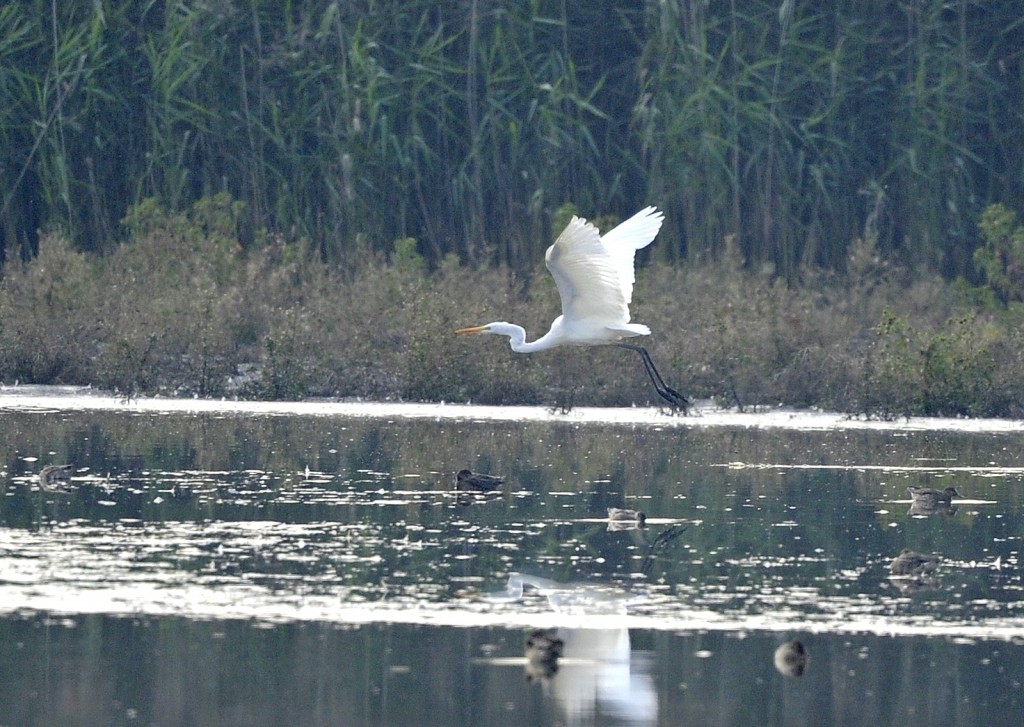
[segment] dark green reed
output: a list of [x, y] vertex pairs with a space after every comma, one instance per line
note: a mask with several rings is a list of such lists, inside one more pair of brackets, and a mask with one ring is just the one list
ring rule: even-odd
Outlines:
[[666, 260], [720, 258], [731, 243], [748, 265], [770, 264], [790, 281], [809, 266], [844, 269], [853, 240], [875, 234], [880, 252], [946, 275], [970, 273], [980, 208], [993, 201], [1020, 206], [1021, 38], [1024, 10], [1013, 0], [834, 3], [675, 0], [668, 2], [438, 2], [395, 0], [204, 3], [168, 2], [13, 0], [0, 8], [0, 257], [33, 255], [39, 229], [61, 229], [83, 250], [109, 250], [125, 233], [119, 222], [131, 207], [152, 196], [173, 213], [219, 191], [245, 203], [239, 233], [247, 244], [257, 228], [308, 239], [331, 264], [357, 265], [367, 245], [384, 250], [397, 238], [411, 237], [432, 264], [451, 253], [529, 270], [548, 241], [553, 211], [569, 200], [585, 215], [624, 214], [645, 203], [659, 204], [669, 214], [656, 255]]

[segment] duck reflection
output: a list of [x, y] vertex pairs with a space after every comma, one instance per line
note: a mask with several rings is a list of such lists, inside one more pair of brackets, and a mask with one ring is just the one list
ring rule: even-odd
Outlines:
[[[647, 665], [632, 660], [629, 630], [625, 627], [563, 627], [555, 629], [533, 631], [526, 641], [527, 678], [543, 678], [550, 694], [564, 711], [567, 724], [592, 723], [596, 715], [605, 715], [637, 724], [655, 724], [657, 720], [657, 697]], [[492, 602], [512, 602], [521, 599], [526, 586], [538, 590], [556, 613], [584, 616], [599, 615], [625, 615], [627, 607], [635, 598], [623, 590], [601, 585], [585, 584], [565, 584], [543, 578], [521, 574], [511, 574], [505, 591], [488, 596]]]
[[930, 517], [939, 515], [944, 516], [952, 516], [957, 512], [958, 508], [954, 507], [948, 502], [941, 502], [937, 504], [926, 500], [914, 500], [906, 513], [911, 516]]
[[455, 500], [456, 504], [465, 507], [473, 505], [500, 501], [501, 497], [501, 493], [497, 492], [475, 492], [469, 493], [465, 492], [461, 492], [456, 495]]

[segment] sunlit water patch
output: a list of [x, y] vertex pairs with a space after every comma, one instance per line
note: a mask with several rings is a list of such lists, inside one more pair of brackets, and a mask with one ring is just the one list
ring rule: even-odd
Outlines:
[[[702, 412], [684, 418], [653, 410], [583, 410], [564, 415], [537, 409], [319, 403], [295, 404], [131, 400], [19, 389], [0, 393], [0, 665], [11, 686], [0, 692], [0, 719], [16, 724], [193, 724], [200, 721], [223, 724], [646, 724], [705, 723], [713, 712], [722, 724], [821, 723], [821, 714], [845, 724], [1020, 724], [1024, 666], [1024, 433], [1018, 423], [947, 420], [868, 422], [829, 414]], [[496, 493], [457, 491], [455, 473], [464, 468], [505, 478]], [[43, 490], [37, 476], [44, 464], [72, 464], [65, 492]], [[953, 486], [960, 497], [923, 507], [907, 488]], [[775, 657], [795, 639], [811, 654], [800, 677]], [[644, 511], [645, 523], [609, 521], [609, 507]]]
[[879, 420], [834, 413], [765, 408], [742, 412], [708, 406], [693, 406], [687, 416], [657, 408], [576, 407], [568, 411], [557, 411], [547, 407], [513, 406], [489, 406], [442, 403], [400, 403], [345, 401], [274, 402], [196, 399], [122, 398], [86, 387], [34, 386], [0, 386], [0, 409], [46, 412], [91, 411], [116, 411], [130, 413], [146, 413], [278, 416], [324, 416], [354, 418], [425, 420], [462, 420], [486, 422], [553, 422], [594, 425], [635, 425], [662, 428], [716, 427], [774, 429], [797, 431], [857, 430], [909, 432], [926, 431], [953, 431], [965, 433], [1024, 433], [1024, 423], [1015, 420], [915, 417], [892, 420]]
[[[458, 625], [568, 625], [618, 620], [636, 628], [687, 630], [701, 629], [932, 634], [1011, 638], [1024, 632], [1018, 537], [1004, 556], [967, 561], [948, 557], [928, 579], [896, 579], [889, 574], [890, 553], [864, 552], [846, 561], [824, 548], [804, 548], [792, 531], [804, 529], [796, 519], [777, 522], [785, 534], [765, 553], [746, 553], [734, 546], [697, 547], [699, 530], [714, 527], [704, 520], [620, 530], [597, 518], [567, 519], [562, 514], [567, 499], [579, 511], [583, 497], [560, 491], [531, 498], [556, 504], [529, 518], [512, 495], [482, 498], [464, 505], [449, 491], [383, 489], [352, 491], [343, 482], [336, 491], [308, 485], [275, 489], [264, 472], [202, 473], [169, 471], [148, 489], [136, 483], [122, 491], [106, 482], [102, 499], [83, 486], [73, 493], [19, 492], [22, 497], [39, 499], [49, 511], [34, 528], [0, 528], [0, 610], [219, 618], [255, 618], [272, 622], [312, 620], [345, 623], [385, 621]], [[624, 606], [612, 620], [597, 609], [552, 609], [542, 594], [500, 604], [485, 596], [508, 572], [529, 571], [580, 575], [564, 592], [601, 588], [620, 595]], [[185, 504], [190, 519], [156, 519], [142, 504], [160, 508], [170, 480], [191, 490]], [[723, 508], [722, 534], [742, 532], [746, 520], [766, 521], [766, 508]], [[678, 540], [658, 546], [658, 533], [679, 528]], [[338, 516], [336, 520], [305, 521], [311, 512]], [[254, 515], [273, 515], [275, 519], [246, 519]]]
[[[629, 595], [628, 623], [652, 629], [791, 630], [938, 633], [1010, 638], [1024, 627], [1020, 569], [1024, 472], [1018, 423], [922, 422], [865, 422], [819, 414], [702, 412], [686, 419], [652, 411], [583, 411], [571, 416], [520, 410], [521, 420], [506, 421], [513, 410], [428, 405], [302, 404], [146, 400], [125, 402], [98, 395], [13, 390], [0, 394], [7, 436], [0, 536], [0, 610], [45, 611], [357, 622], [380, 621], [505, 625], [566, 619], [539, 599], [497, 605], [480, 596], [514, 572], [590, 587], [600, 583]], [[939, 566], [923, 580], [891, 578], [888, 564], [905, 546], [937, 556]], [[483, 495], [455, 490], [454, 472], [467, 466], [504, 475], [500, 491]], [[948, 507], [916, 510], [906, 487], [952, 484], [963, 494]], [[68, 492], [43, 492], [34, 473], [56, 459], [74, 463]], [[646, 525], [607, 521], [610, 506], [645, 510]]]

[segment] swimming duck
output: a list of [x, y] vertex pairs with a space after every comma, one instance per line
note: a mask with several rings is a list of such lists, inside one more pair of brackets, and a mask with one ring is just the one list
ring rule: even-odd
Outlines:
[[774, 653], [774, 664], [777, 670], [785, 676], [798, 677], [804, 673], [808, 660], [808, 652], [800, 640], [793, 640], [779, 646]]
[[954, 487], [948, 487], [942, 490], [931, 488], [911, 486], [907, 488], [915, 503], [920, 503], [926, 507], [936, 507], [944, 505], [949, 505], [953, 497], [962, 497]]
[[47, 465], [42, 468], [38, 475], [38, 481], [41, 489], [49, 491], [57, 491], [62, 490], [67, 483], [70, 483], [73, 469], [73, 465], [67, 464], [62, 465]]
[[468, 469], [463, 469], [457, 473], [456, 489], [471, 489], [480, 492], [489, 492], [498, 488], [503, 482], [503, 478], [491, 475], [474, 473]]
[[644, 512], [636, 510], [620, 508], [607, 508], [608, 520], [614, 522], [634, 522], [641, 526], [645, 524], [646, 516]]
[[904, 548], [896, 558], [890, 563], [890, 570], [893, 575], [904, 576], [921, 576], [928, 575], [938, 567], [940, 556], [919, 553], [908, 548]]

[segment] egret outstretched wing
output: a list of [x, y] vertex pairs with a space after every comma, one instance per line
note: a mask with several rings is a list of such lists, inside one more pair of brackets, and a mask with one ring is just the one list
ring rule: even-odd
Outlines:
[[547, 251], [545, 257], [546, 265], [554, 278], [561, 298], [563, 316], [568, 320], [600, 320], [615, 324], [629, 322], [628, 304], [623, 293], [619, 275], [614, 262], [602, 242], [597, 227], [583, 219], [574, 216], [567, 227]]
[[594, 225], [575, 216], [545, 255], [546, 264], [555, 280], [561, 298], [563, 314], [568, 320], [599, 320], [609, 325], [627, 324], [630, 319], [629, 308], [635, 278], [633, 266], [635, 251], [651, 243], [659, 230], [663, 217], [654, 207], [648, 207], [613, 229], [602, 238]]
[[631, 303], [631, 297], [635, 279], [634, 270], [634, 262], [635, 252], [651, 244], [659, 231], [665, 216], [653, 206], [649, 206], [617, 226], [603, 236], [602, 241], [618, 271], [623, 293], [627, 304]]

